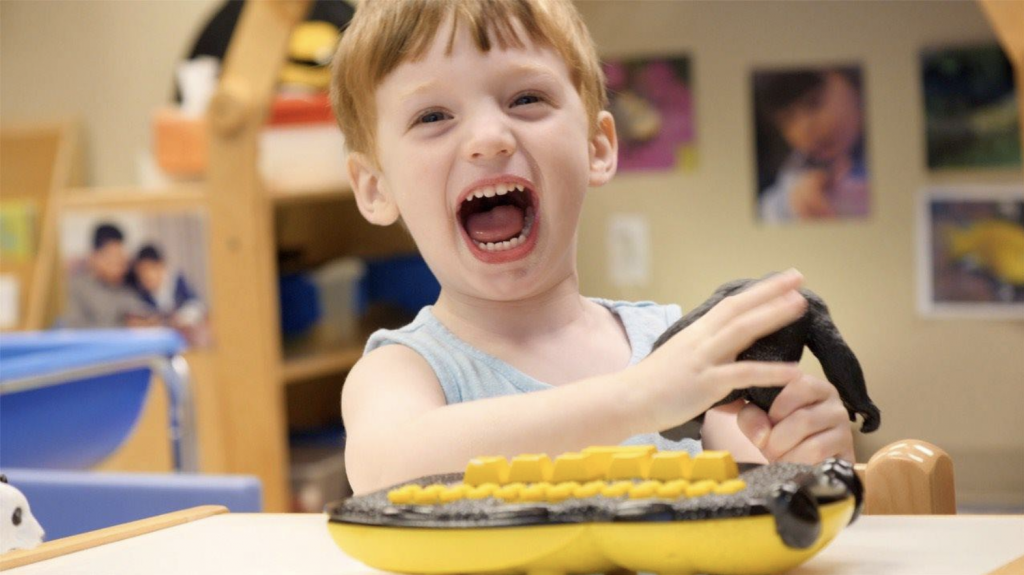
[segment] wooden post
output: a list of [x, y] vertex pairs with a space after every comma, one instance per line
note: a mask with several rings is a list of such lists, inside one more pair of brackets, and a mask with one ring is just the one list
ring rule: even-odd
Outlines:
[[220, 387], [226, 463], [230, 472], [255, 474], [262, 479], [265, 511], [278, 512], [288, 510], [287, 449], [284, 392], [281, 382], [281, 351], [272, 204], [258, 174], [258, 145], [292, 29], [307, 15], [311, 3], [307, 0], [251, 0], [246, 2], [226, 55], [220, 84], [209, 109], [210, 138], [208, 175], [211, 237], [212, 286], [216, 307], [212, 309], [217, 360], [217, 382]]

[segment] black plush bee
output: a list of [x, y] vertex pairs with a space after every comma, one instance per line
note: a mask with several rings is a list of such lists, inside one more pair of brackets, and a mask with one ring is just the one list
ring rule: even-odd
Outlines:
[[[868, 396], [862, 371], [858, 361], [833, 323], [826, 305], [819, 296], [807, 289], [799, 289], [808, 302], [806, 313], [795, 322], [776, 332], [760, 339], [738, 356], [737, 360], [799, 362], [805, 346], [817, 357], [829, 382], [835, 386], [853, 422], [857, 413], [863, 416], [862, 432], [874, 432], [880, 425], [880, 411]], [[726, 297], [740, 293], [760, 280], [740, 279], [721, 285], [711, 297], [667, 329], [654, 344], [652, 350], [656, 349], [674, 335], [693, 323]], [[756, 387], [734, 391], [715, 406], [727, 404], [741, 398], [750, 401], [767, 412], [782, 388], [763, 388]], [[696, 420], [702, 423], [703, 414]], [[692, 429], [683, 432], [694, 433]], [[664, 435], [671, 436], [670, 430]]]

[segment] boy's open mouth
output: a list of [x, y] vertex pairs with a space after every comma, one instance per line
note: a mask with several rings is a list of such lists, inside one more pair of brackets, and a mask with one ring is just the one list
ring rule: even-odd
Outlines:
[[479, 188], [467, 196], [459, 208], [458, 217], [469, 238], [476, 247], [487, 252], [501, 252], [511, 250], [526, 242], [534, 225], [535, 209], [531, 190], [519, 182], [507, 182]]

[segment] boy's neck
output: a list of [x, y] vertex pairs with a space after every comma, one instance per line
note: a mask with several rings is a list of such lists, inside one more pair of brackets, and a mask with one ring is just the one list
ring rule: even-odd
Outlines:
[[587, 310], [586, 299], [580, 295], [577, 275], [572, 274], [549, 290], [524, 299], [509, 301], [486, 300], [443, 289], [432, 310], [436, 318], [457, 335], [469, 341], [479, 337], [518, 340], [555, 333], [583, 318]]

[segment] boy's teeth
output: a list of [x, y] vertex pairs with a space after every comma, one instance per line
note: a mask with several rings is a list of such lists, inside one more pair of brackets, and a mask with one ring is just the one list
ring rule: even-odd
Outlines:
[[466, 198], [467, 201], [477, 198], [488, 198], [496, 196], [501, 196], [513, 191], [523, 192], [525, 190], [524, 185], [509, 183], [507, 184], [498, 184], [494, 186], [489, 186], [480, 188]]

